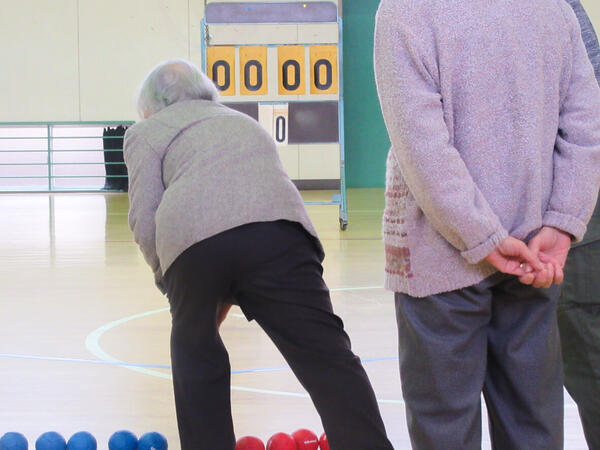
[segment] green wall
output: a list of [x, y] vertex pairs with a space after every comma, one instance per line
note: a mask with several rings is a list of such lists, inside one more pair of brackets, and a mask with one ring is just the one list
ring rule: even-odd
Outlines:
[[375, 86], [373, 67], [373, 35], [375, 14], [379, 3], [379, 0], [343, 0], [343, 65], [345, 136], [346, 178], [348, 187], [382, 187], [385, 183], [385, 161], [390, 144], [381, 113]]

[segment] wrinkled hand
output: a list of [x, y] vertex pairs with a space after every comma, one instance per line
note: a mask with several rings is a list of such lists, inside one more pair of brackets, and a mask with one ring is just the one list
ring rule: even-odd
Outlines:
[[534, 252], [522, 241], [509, 236], [496, 247], [485, 259], [488, 262], [502, 272], [522, 277], [533, 271], [539, 271], [543, 270], [544, 266]]
[[567, 233], [552, 227], [543, 227], [538, 234], [531, 239], [529, 243], [529, 249], [538, 257], [545, 267], [545, 271], [531, 273], [519, 278], [525, 284], [531, 284], [535, 287], [549, 287], [553, 284], [561, 284], [565, 276], [563, 270], [570, 247], [571, 243], [571, 236]]
[[223, 302], [220, 302], [218, 307], [217, 310], [217, 326], [220, 327], [220, 326], [225, 319], [228, 313], [232, 306], [232, 304]]

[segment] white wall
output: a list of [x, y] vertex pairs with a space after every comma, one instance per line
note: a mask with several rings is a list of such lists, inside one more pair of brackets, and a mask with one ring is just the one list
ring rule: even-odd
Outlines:
[[190, 54], [188, 0], [104, 0], [100, 3], [96, 0], [79, 0], [79, 21], [81, 120], [132, 119], [136, 117], [133, 107], [133, 100], [137, 86], [149, 69], [161, 61], [176, 57], [189, 58]]
[[591, 19], [598, 34], [600, 34], [600, 0], [581, 0]]
[[180, 57], [200, 61], [200, 23], [203, 13], [203, 2], [195, 0], [54, 0], [2, 0], [0, 15], [0, 59], [3, 63], [0, 78], [3, 93], [0, 105], [0, 121], [78, 121], [135, 120], [137, 116], [133, 102], [135, 92], [144, 75], [157, 63], [169, 58]]
[[29, 0], [1, 0], [0, 11], [0, 93], [0, 121], [73, 120], [79, 120], [77, 18], [77, 0], [55, 0], [51, 1]]

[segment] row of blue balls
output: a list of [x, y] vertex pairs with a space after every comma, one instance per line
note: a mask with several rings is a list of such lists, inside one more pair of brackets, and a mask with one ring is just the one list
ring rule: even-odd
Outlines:
[[[166, 438], [161, 434], [157, 432], [150, 432], [144, 434], [138, 439], [134, 433], [126, 430], [122, 430], [114, 433], [110, 438], [108, 444], [109, 450], [168, 450], [168, 444]], [[36, 450], [97, 450], [97, 442], [93, 435], [88, 432], [84, 431], [76, 433], [66, 442], [64, 438], [57, 432], [51, 431], [43, 434], [36, 440], [35, 447]], [[22, 434], [15, 432], [9, 432], [0, 437], [0, 450], [28, 450], [28, 441]]]

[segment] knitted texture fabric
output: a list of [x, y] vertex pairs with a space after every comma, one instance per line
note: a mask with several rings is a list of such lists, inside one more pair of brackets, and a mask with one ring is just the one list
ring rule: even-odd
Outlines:
[[218, 103], [204, 100], [191, 100], [173, 104], [128, 129], [124, 140], [124, 155], [130, 178], [129, 196], [130, 200], [129, 224], [144, 256], [153, 271], [159, 289], [163, 275], [180, 254], [194, 244], [222, 232], [248, 223], [286, 220], [300, 223], [314, 238], [321, 258], [323, 251], [300, 195], [281, 164], [274, 140], [254, 119]]
[[527, 241], [543, 226], [553, 226], [571, 234], [576, 242], [582, 239], [596, 201], [600, 179], [600, 93], [575, 14], [565, 0], [382, 0], [377, 14], [374, 52], [377, 87], [391, 146], [387, 162], [386, 206], [382, 223], [386, 253], [386, 288], [420, 297], [474, 285], [496, 271], [484, 258], [509, 235]]

